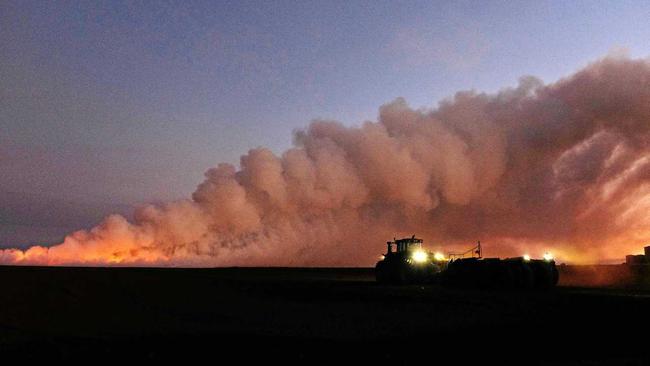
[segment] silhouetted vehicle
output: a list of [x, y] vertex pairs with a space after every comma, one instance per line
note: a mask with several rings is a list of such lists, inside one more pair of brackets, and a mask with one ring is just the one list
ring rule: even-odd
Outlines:
[[411, 238], [406, 238], [387, 242], [387, 252], [380, 261], [376, 263], [375, 272], [377, 282], [382, 283], [404, 284], [413, 283], [425, 283], [434, 281], [436, 276], [441, 270], [441, 264], [432, 253], [424, 251], [422, 247], [423, 240], [416, 238], [414, 234]]
[[376, 264], [375, 271], [377, 282], [399, 284], [437, 282], [447, 287], [466, 288], [507, 289], [548, 289], [557, 285], [559, 278], [559, 274], [553, 259], [549, 256], [544, 259], [532, 259], [527, 256], [522, 257], [502, 259], [496, 258], [482, 258], [481, 243], [465, 252], [445, 256], [424, 251], [422, 247], [423, 240], [414, 237], [387, 242], [387, 252], [382, 259]]
[[441, 273], [440, 280], [441, 284], [447, 287], [470, 288], [501, 289], [548, 289], [557, 285], [559, 278], [559, 274], [554, 261], [550, 259], [532, 259], [521, 257], [504, 259], [494, 258], [463, 258], [450, 261], [445, 271]]

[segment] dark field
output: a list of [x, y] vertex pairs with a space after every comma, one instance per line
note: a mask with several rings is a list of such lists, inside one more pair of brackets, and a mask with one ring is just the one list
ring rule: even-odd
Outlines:
[[[527, 364], [646, 364], [650, 360], [646, 332], [650, 325], [650, 292], [637, 288], [612, 288], [606, 289], [562, 287], [546, 292], [516, 292], [442, 289], [436, 286], [379, 286], [374, 281], [371, 269], [294, 269], [276, 268], [182, 269], [0, 267], [0, 357], [43, 360], [70, 359], [95, 361], [144, 359], [157, 361], [198, 359], [206, 357], [215, 363], [227, 356], [242, 360], [279, 360], [318, 363], [361, 361], [392, 361], [399, 365], [417, 359], [427, 359], [429, 364], [440, 363], [444, 358], [456, 363], [490, 360], [502, 363]], [[564, 282], [575, 285], [575, 269], [564, 267]], [[598, 269], [580, 269], [578, 273], [593, 271]]]

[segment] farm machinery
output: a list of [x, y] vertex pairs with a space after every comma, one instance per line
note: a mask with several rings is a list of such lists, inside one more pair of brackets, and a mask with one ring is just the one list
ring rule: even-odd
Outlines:
[[422, 246], [424, 240], [414, 237], [401, 239], [387, 242], [387, 251], [376, 265], [375, 272], [377, 282], [384, 284], [438, 283], [445, 287], [464, 288], [538, 289], [548, 289], [554, 287], [558, 282], [559, 276], [554, 259], [548, 254], [542, 259], [533, 259], [528, 256], [501, 259], [497, 258], [483, 258], [481, 243], [463, 253], [451, 253], [447, 255], [425, 251]]

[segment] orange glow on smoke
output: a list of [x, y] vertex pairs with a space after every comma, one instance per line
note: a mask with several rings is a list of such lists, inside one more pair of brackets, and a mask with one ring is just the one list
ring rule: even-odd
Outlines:
[[350, 127], [334, 121], [315, 121], [294, 135], [295, 145], [280, 155], [266, 148], [253, 148], [241, 157], [239, 166], [224, 163], [208, 170], [203, 181], [189, 199], [143, 207], [135, 212], [133, 223], [118, 215], [110, 216], [96, 227], [67, 235], [63, 243], [48, 248], [37, 246], [24, 250], [0, 249], [0, 264], [178, 266], [373, 266], [387, 239], [416, 235], [443, 252], [462, 252], [481, 239], [486, 257], [519, 257], [526, 253], [537, 259], [550, 251], [558, 263], [622, 262], [626, 254], [639, 252], [650, 243], [650, 68], [650, 61], [606, 57], [555, 83], [546, 84], [532, 77], [522, 78], [517, 86], [494, 93], [460, 92], [430, 110], [412, 108], [401, 97], [380, 107], [378, 121]]

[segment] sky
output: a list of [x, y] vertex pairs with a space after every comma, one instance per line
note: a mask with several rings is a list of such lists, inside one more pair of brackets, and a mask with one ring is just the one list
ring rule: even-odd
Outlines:
[[432, 108], [461, 89], [491, 92], [516, 84], [521, 75], [533, 75], [548, 83], [566, 76], [608, 53], [626, 53], [634, 58], [650, 56], [650, 3], [617, 1], [527, 2], [307, 1], [105, 2], [51, 2], [0, 1], [0, 248], [59, 242], [69, 231], [94, 225], [112, 211], [128, 215], [135, 205], [189, 197], [207, 169], [221, 162], [235, 163], [250, 149], [264, 145], [279, 154], [292, 145], [293, 132], [315, 119], [337, 120], [348, 126], [377, 119], [378, 107], [403, 96], [412, 108]]

